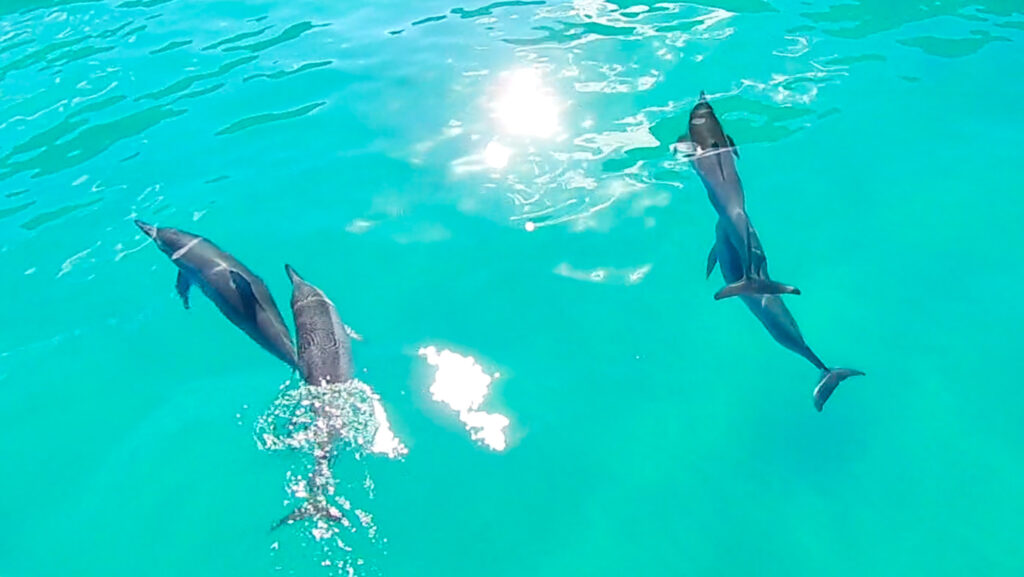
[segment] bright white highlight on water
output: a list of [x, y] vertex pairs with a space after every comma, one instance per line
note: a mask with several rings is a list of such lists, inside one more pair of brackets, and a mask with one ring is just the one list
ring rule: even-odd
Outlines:
[[490, 167], [498, 169], [503, 168], [508, 165], [512, 153], [511, 149], [503, 145], [496, 140], [491, 140], [485, 149], [483, 154], [485, 163]]
[[533, 68], [525, 68], [504, 73], [501, 77], [500, 93], [493, 103], [494, 113], [502, 127], [508, 134], [546, 138], [553, 136], [559, 128], [559, 104], [553, 93], [543, 85], [540, 71]]
[[433, 399], [447, 405], [458, 413], [459, 417], [471, 434], [472, 439], [481, 441], [493, 450], [502, 451], [507, 445], [505, 430], [510, 423], [509, 418], [497, 413], [490, 413], [478, 410], [486, 398], [493, 379], [501, 375], [488, 375], [472, 357], [463, 356], [446, 349], [441, 351], [432, 346], [420, 348], [418, 352], [428, 363], [436, 368], [435, 378], [429, 389]]

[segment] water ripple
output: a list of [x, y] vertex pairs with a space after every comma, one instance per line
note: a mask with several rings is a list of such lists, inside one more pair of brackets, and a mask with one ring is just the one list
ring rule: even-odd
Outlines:
[[293, 109], [281, 112], [266, 113], [248, 117], [241, 119], [218, 131], [216, 135], [229, 135], [261, 125], [293, 119], [307, 115], [326, 104], [326, 102], [315, 102]]
[[170, 41], [160, 47], [149, 52], [150, 55], [156, 55], [168, 52], [191, 45], [194, 42], [191, 40], [180, 40], [176, 41]]
[[314, 29], [327, 26], [326, 24], [316, 25], [307, 21], [292, 25], [276, 36], [266, 40], [245, 44], [236, 44], [223, 49], [224, 52], [237, 51], [261, 52], [269, 49], [273, 47], [298, 38], [302, 35]]
[[331, 60], [322, 60], [320, 61], [310, 62], [302, 64], [294, 68], [287, 70], [281, 70], [270, 73], [259, 73], [247, 76], [243, 80], [244, 83], [249, 81], [262, 78], [270, 80], [279, 80], [308, 71], [329, 66], [334, 62]]
[[210, 44], [202, 48], [203, 51], [208, 51], [213, 50], [232, 44], [260, 36], [269, 30], [273, 28], [273, 26], [266, 26], [253, 31], [238, 33]]

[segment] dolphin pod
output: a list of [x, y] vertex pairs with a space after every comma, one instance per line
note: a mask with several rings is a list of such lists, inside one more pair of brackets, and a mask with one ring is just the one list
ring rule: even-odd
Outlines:
[[[343, 324], [333, 303], [320, 289], [303, 279], [290, 265], [284, 268], [292, 284], [291, 308], [296, 330], [295, 342], [265, 282], [240, 261], [204, 237], [175, 228], [158, 227], [136, 219], [135, 224], [178, 268], [176, 288], [185, 308], [190, 308], [190, 288], [195, 286], [214, 303], [223, 315], [264, 349], [301, 374], [308, 387], [314, 388], [346, 383], [354, 379], [351, 340], [361, 338]], [[781, 295], [801, 295], [799, 288], [770, 278], [765, 250], [745, 208], [745, 194], [737, 167], [739, 152], [733, 139], [725, 131], [703, 91], [689, 114], [688, 132], [678, 138], [674, 148], [687, 153], [717, 215], [714, 244], [708, 257], [706, 273], [709, 278], [717, 265], [726, 285], [715, 293], [714, 300], [739, 297], [777, 343], [806, 359], [821, 372], [819, 381], [813, 392], [814, 407], [820, 412], [839, 384], [848, 378], [865, 374], [855, 369], [829, 367], [810, 349]], [[305, 502], [273, 527], [309, 517], [323, 517], [342, 522], [342, 513], [327, 500], [327, 487], [310, 486], [311, 494]], [[316, 473], [310, 480], [329, 479], [335, 438], [329, 435], [319, 441], [314, 453]], [[316, 412], [331, 409], [313, 407]]]
[[[333, 385], [346, 383], [354, 379], [351, 339], [363, 339], [341, 321], [335, 306], [320, 289], [304, 280], [290, 265], [284, 266], [293, 286], [291, 305], [296, 331], [295, 345], [273, 298], [263, 280], [234, 257], [207, 239], [176, 228], [155, 226], [136, 219], [136, 224], [178, 268], [176, 290], [186, 309], [190, 309], [190, 289], [194, 284], [216, 305], [223, 315], [265, 349], [299, 373], [308, 386], [321, 389]], [[344, 523], [344, 515], [328, 498], [333, 488], [325, 485], [331, 479], [330, 472], [338, 431], [329, 431], [317, 438], [313, 453], [315, 470], [309, 475], [307, 495], [301, 505], [272, 526], [271, 530], [307, 518], [322, 518]], [[338, 410], [321, 402], [314, 402], [312, 407], [317, 422], [324, 426]]]
[[688, 132], [677, 139], [677, 148], [690, 156], [694, 168], [708, 192], [709, 199], [717, 214], [716, 241], [708, 256], [706, 274], [709, 279], [717, 263], [726, 286], [714, 295], [716, 300], [738, 295], [777, 343], [809, 360], [822, 374], [812, 394], [816, 410], [820, 412], [838, 385], [848, 377], [865, 375], [859, 370], [827, 367], [806, 343], [794, 318], [781, 298], [782, 294], [802, 294], [796, 287], [776, 282], [769, 277], [766, 253], [745, 209], [744, 193], [735, 162], [739, 155], [735, 142], [724, 130], [705, 95], [702, 91], [690, 114]]

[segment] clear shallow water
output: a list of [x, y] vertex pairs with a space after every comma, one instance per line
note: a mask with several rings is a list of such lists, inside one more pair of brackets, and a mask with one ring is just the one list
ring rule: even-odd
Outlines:
[[[4, 575], [323, 574], [325, 558], [366, 575], [757, 574], [1018, 575], [1023, 571], [1020, 390], [1015, 384], [1024, 311], [1019, 305], [1021, 151], [1024, 10], [1018, 2], [847, 3], [738, 0], [689, 4], [505, 2], [499, 4], [127, 1], [9, 1], [0, 3], [0, 264], [5, 303], [0, 309], [0, 415], [8, 433], [0, 451], [0, 570]], [[258, 423], [278, 401], [288, 371], [232, 327], [202, 298], [187, 312], [173, 294], [174, 268], [130, 223], [135, 216], [205, 234], [252, 267], [287, 307], [286, 261], [325, 290], [366, 342], [354, 345], [361, 379], [373, 387], [409, 454], [402, 458], [340, 456], [334, 471], [341, 494], [372, 517], [372, 529], [342, 534], [350, 552], [298, 526], [267, 532], [287, 510], [289, 477], [309, 468], [303, 454], [261, 448]], [[869, 373], [842, 386], [821, 415], [810, 404], [817, 371], [773, 342], [739, 302], [713, 302], [720, 280], [702, 277], [715, 221], [698, 178], [668, 151], [700, 90], [706, 90], [739, 146], [749, 208], [779, 278], [799, 285], [805, 294], [787, 300], [810, 344], [825, 361]]]

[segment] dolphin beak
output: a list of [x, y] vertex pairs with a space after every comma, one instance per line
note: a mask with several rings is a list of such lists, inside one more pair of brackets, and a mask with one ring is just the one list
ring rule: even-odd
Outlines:
[[285, 268], [286, 272], [290, 279], [293, 284], [298, 281], [302, 281], [301, 277], [298, 274], [289, 264], [285, 264]]
[[140, 220], [134, 220], [135, 224], [148, 236], [155, 240], [157, 232], [157, 228]]

